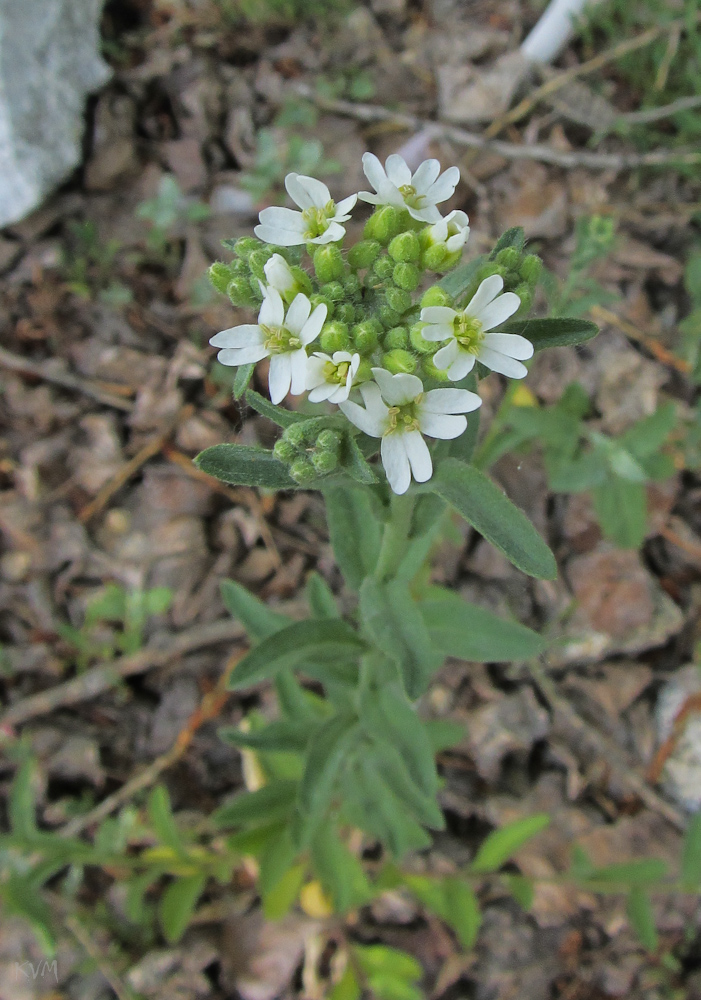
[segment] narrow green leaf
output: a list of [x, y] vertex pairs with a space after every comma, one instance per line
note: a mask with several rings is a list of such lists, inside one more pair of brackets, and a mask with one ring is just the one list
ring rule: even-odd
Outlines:
[[276, 405], [266, 398], [258, 393], [254, 390], [248, 389], [246, 392], [246, 403], [259, 413], [285, 429], [295, 423], [308, 419], [305, 415], [297, 413]]
[[667, 871], [667, 865], [661, 859], [651, 858], [646, 858], [640, 860], [613, 864], [602, 868], [596, 868], [589, 873], [588, 881], [599, 883], [614, 883], [632, 887], [655, 884], [664, 879]]
[[421, 824], [435, 830], [445, 830], [445, 818], [434, 796], [426, 796], [412, 779], [407, 767], [398, 750], [387, 741], [376, 738], [373, 745], [372, 757], [385, 782], [394, 794]]
[[549, 825], [550, 817], [546, 814], [536, 814], [513, 822], [491, 833], [481, 846], [471, 866], [471, 872], [485, 874], [496, 871], [505, 863], [530, 839]]
[[334, 663], [339, 660], [349, 661], [358, 658], [367, 647], [352, 627], [340, 619], [310, 619], [294, 623], [264, 639], [240, 661], [233, 673], [229, 685], [230, 689], [237, 689], [266, 678], [273, 678], [281, 669], [295, 667], [306, 661]]
[[464, 725], [445, 719], [429, 719], [424, 721], [424, 727], [434, 754], [438, 754], [455, 746], [462, 741], [466, 734], [466, 729]]
[[622, 548], [638, 549], [645, 538], [647, 519], [647, 504], [646, 491], [643, 484], [628, 481], [616, 476], [609, 476], [604, 483], [592, 489], [592, 499], [594, 508], [605, 536]]
[[407, 586], [403, 581], [395, 580], [388, 583], [381, 583], [373, 577], [367, 577], [360, 587], [360, 613], [363, 624], [379, 649], [397, 663], [408, 697], [414, 701], [425, 691], [432, 674], [442, 665], [443, 657], [434, 647], [417, 605], [410, 596]]
[[489, 255], [489, 260], [495, 260], [501, 250], [509, 248], [514, 248], [521, 252], [525, 249], [525, 235], [523, 227], [517, 226], [506, 230], [499, 238]]
[[307, 577], [306, 595], [313, 617], [334, 619], [340, 617], [333, 593], [323, 577], [318, 572], [314, 571]]
[[454, 507], [467, 521], [512, 562], [515, 566], [531, 576], [544, 579], [554, 579], [557, 574], [557, 566], [553, 554], [530, 521], [520, 509], [514, 505], [492, 481], [476, 468], [454, 459], [446, 459], [439, 467], [432, 481], [433, 491]]
[[423, 969], [417, 959], [405, 952], [385, 945], [376, 944], [374, 945], [354, 945], [353, 949], [359, 966], [368, 976], [380, 973], [410, 982], [417, 981], [423, 977]]
[[466, 263], [460, 265], [442, 278], [438, 283], [456, 302], [460, 300], [473, 282], [477, 273], [486, 261], [486, 255], [481, 255]]
[[196, 467], [208, 474], [228, 484], [251, 486], [272, 490], [295, 489], [299, 487], [290, 477], [286, 466], [275, 457], [272, 452], [258, 447], [224, 443], [213, 446], [203, 451], [193, 460]]
[[292, 620], [289, 616], [282, 614], [271, 609], [263, 602], [244, 587], [235, 581], [231, 580], [222, 580], [220, 584], [220, 593], [226, 609], [233, 617], [242, 623], [250, 637], [254, 640], [262, 640], [291, 624]]
[[158, 911], [160, 924], [165, 937], [169, 944], [174, 944], [178, 942], [186, 930], [198, 900], [204, 889], [207, 880], [206, 876], [198, 874], [177, 879], [170, 884], [161, 898]]
[[304, 750], [310, 737], [311, 733], [308, 721], [303, 720], [297, 721], [285, 719], [271, 721], [261, 729], [247, 732], [235, 727], [224, 727], [219, 730], [220, 737], [226, 741], [236, 746], [265, 751], [288, 752], [300, 752]]
[[239, 400], [247, 388], [255, 368], [255, 364], [249, 363], [238, 367], [234, 378], [232, 392], [234, 399]]
[[668, 403], [659, 407], [649, 416], [641, 420], [623, 434], [619, 440], [621, 445], [629, 450], [639, 459], [646, 458], [661, 448], [677, 424], [677, 411], [674, 403]]
[[347, 585], [357, 591], [362, 581], [375, 567], [380, 546], [380, 527], [376, 519], [368, 491], [352, 487], [326, 486], [323, 490], [330, 538], [336, 560]]
[[533, 344], [535, 351], [554, 347], [573, 346], [584, 343], [594, 338], [599, 332], [599, 328], [593, 322], [578, 318], [546, 318], [544, 319], [532, 319], [514, 320], [503, 324], [500, 328], [503, 332], [523, 336]]
[[356, 482], [366, 485], [371, 485], [379, 481], [373, 469], [367, 461], [355, 437], [351, 434], [345, 434], [341, 451], [341, 466]]
[[361, 720], [364, 727], [372, 734], [388, 740], [395, 746], [402, 756], [414, 783], [429, 797], [434, 797], [438, 788], [438, 782], [433, 749], [425, 723], [419, 717], [416, 711], [399, 685], [382, 685], [380, 690], [370, 689], [361, 693]]
[[361, 862], [341, 840], [331, 823], [326, 823], [319, 827], [311, 842], [311, 858], [314, 871], [325, 891], [333, 901], [335, 914], [343, 914], [351, 908], [364, 904], [370, 899], [372, 892]]
[[148, 813], [155, 832], [161, 842], [179, 854], [184, 854], [184, 846], [183, 839], [178, 829], [173, 816], [168, 790], [162, 785], [158, 785], [151, 792], [148, 802]]
[[252, 826], [268, 825], [288, 818], [294, 806], [298, 789], [298, 781], [280, 779], [272, 781], [256, 791], [239, 793], [231, 802], [222, 804], [212, 815], [211, 819], [215, 827], [220, 828], [236, 827], [241, 825]]
[[690, 822], [684, 840], [683, 848], [681, 877], [685, 885], [691, 888], [698, 888], [701, 884], [701, 812], [696, 812]]
[[330, 709], [326, 700], [302, 687], [290, 670], [281, 670], [275, 678], [275, 685], [278, 701], [282, 714], [290, 720], [315, 725], [330, 713]]
[[346, 966], [339, 980], [328, 995], [328, 1000], [360, 1000], [362, 991], [351, 963], [349, 962]]
[[475, 945], [481, 924], [481, 914], [479, 904], [473, 891], [467, 883], [458, 878], [446, 878], [443, 884], [443, 890], [446, 900], [446, 921], [453, 929], [463, 947], [469, 952]]
[[627, 902], [627, 914], [631, 924], [642, 945], [647, 951], [652, 953], [656, 951], [659, 943], [652, 906], [648, 895], [640, 886], [636, 886], [630, 891]]
[[36, 824], [34, 795], [32, 785], [36, 766], [33, 758], [27, 758], [20, 764], [12, 784], [8, 803], [10, 826], [14, 834], [21, 839], [30, 841], [36, 837], [38, 833]]
[[0, 896], [6, 914], [14, 914], [27, 920], [37, 937], [44, 952], [51, 958], [56, 952], [56, 937], [52, 926], [53, 922], [51, 911], [30, 878], [11, 872], [0, 885]]
[[525, 876], [512, 874], [508, 874], [504, 876], [505, 882], [511, 894], [524, 912], [528, 912], [533, 905], [534, 893], [533, 881]]
[[343, 810], [351, 825], [356, 826], [379, 839], [395, 859], [402, 859], [409, 851], [420, 850], [430, 846], [432, 839], [404, 808], [387, 784], [367, 753], [353, 760], [351, 767], [344, 773], [343, 792]]
[[309, 746], [304, 772], [299, 791], [299, 799], [302, 810], [308, 814], [322, 813], [330, 803], [335, 779], [344, 756], [357, 730], [357, 718], [353, 715], [339, 713], [328, 720], [317, 730]]
[[532, 630], [518, 623], [503, 619], [487, 610], [468, 603], [453, 592], [444, 591], [435, 599], [431, 599], [432, 595], [437, 594], [438, 588], [431, 588], [428, 599], [420, 602], [420, 609], [433, 644], [447, 655], [474, 662], [504, 662], [526, 660], [541, 654], [545, 647], [544, 641]]

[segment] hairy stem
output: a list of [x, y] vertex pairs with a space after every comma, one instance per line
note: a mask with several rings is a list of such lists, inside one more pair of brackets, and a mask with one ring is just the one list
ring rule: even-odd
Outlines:
[[409, 493], [399, 496], [393, 494], [390, 503], [390, 516], [385, 526], [380, 550], [374, 576], [382, 582], [393, 577], [396, 573], [407, 547], [410, 531], [412, 516], [415, 504], [415, 497]]

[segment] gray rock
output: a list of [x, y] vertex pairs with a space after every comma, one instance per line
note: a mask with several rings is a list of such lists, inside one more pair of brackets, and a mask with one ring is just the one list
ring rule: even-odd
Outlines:
[[40, 204], [45, 195], [67, 177], [80, 161], [85, 97], [107, 82], [111, 72], [99, 55], [99, 20], [104, 0], [0, 0], [0, 201], [0, 227], [18, 221]]

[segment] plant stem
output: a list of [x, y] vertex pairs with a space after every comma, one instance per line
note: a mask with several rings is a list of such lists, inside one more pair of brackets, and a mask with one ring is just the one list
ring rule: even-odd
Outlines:
[[406, 550], [410, 532], [411, 521], [415, 503], [415, 497], [409, 493], [399, 496], [393, 494], [390, 503], [390, 516], [385, 526], [380, 550], [374, 576], [381, 581], [386, 581], [395, 575]]

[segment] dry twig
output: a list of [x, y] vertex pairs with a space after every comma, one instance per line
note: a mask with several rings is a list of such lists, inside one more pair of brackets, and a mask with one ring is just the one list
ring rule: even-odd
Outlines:
[[15, 354], [0, 347], [0, 366], [17, 373], [28, 375], [70, 391], [75, 391], [87, 396], [103, 404], [125, 412], [132, 412], [133, 405], [130, 401], [108, 391], [98, 383], [58, 369], [49, 362], [37, 362]]
[[657, 360], [685, 374], [690, 371], [690, 365], [686, 360], [678, 357], [662, 345], [654, 338], [640, 331], [636, 326], [622, 318], [612, 311], [599, 305], [595, 305], [590, 310], [590, 315], [597, 320], [614, 326], [631, 339], [643, 344]]

